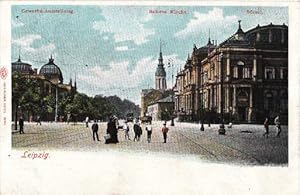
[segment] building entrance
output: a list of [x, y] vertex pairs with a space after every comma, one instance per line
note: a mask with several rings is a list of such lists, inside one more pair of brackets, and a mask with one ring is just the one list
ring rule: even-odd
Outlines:
[[245, 122], [246, 120], [246, 107], [238, 107], [238, 111], [239, 119], [241, 122]]

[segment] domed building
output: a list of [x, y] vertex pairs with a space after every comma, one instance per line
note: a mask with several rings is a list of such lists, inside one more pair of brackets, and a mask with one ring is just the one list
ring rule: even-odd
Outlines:
[[41, 67], [39, 73], [39, 74], [43, 76], [48, 80], [55, 84], [62, 84], [63, 82], [63, 77], [62, 73], [60, 69], [54, 62], [54, 60], [51, 55], [50, 59], [49, 57], [49, 62]]
[[20, 55], [17, 61], [12, 63], [12, 71], [24, 73], [30, 74], [33, 73], [32, 65], [21, 61]]
[[[48, 62], [42, 66], [38, 73], [37, 68], [33, 69], [31, 64], [23, 62], [19, 56], [18, 60], [12, 63], [12, 75], [13, 79], [16, 74], [22, 77], [22, 76], [32, 80], [35, 80], [38, 84], [39, 92], [41, 97], [45, 97], [51, 95], [56, 98], [57, 101], [72, 96], [76, 93], [77, 89], [76, 83], [76, 79], [73, 86], [72, 80], [67, 84], [63, 84], [63, 75], [61, 70], [58, 65], [55, 64], [51, 54]], [[22, 105], [17, 105], [18, 100], [13, 93], [12, 110], [13, 116], [13, 120], [22, 114], [26, 120], [30, 121], [30, 119], [34, 119], [38, 114], [41, 118], [41, 120], [47, 121], [51, 121], [55, 119], [55, 115], [53, 113], [49, 114], [41, 113], [32, 113], [29, 111], [22, 110]], [[57, 108], [52, 108], [58, 113], [57, 118], [63, 117], [64, 113], [65, 114], [63, 110], [57, 110]]]

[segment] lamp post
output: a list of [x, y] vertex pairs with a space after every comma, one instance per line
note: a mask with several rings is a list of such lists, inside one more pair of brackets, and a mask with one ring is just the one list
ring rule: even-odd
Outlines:
[[218, 133], [221, 135], [225, 135], [226, 132], [224, 124], [224, 119], [223, 102], [223, 72], [222, 61], [223, 53], [222, 51], [219, 55], [219, 59], [220, 71], [221, 75], [220, 76], [220, 89], [221, 87], [220, 93], [221, 91], [220, 95], [221, 111], [221, 123], [219, 127]]
[[173, 110], [171, 114], [171, 124], [169, 125], [173, 126], [175, 125], [174, 122], [174, 116], [173, 118], [174, 113], [174, 109], [175, 105], [174, 98], [173, 83], [174, 73], [173, 75], [174, 64], [174, 60], [170, 58], [168, 60], [168, 67], [171, 67], [172, 68], [171, 72], [172, 70], [172, 102], [174, 105]]
[[56, 89], [55, 94], [56, 92], [55, 97], [55, 122], [58, 122], [57, 118], [58, 120], [58, 88], [56, 84]]

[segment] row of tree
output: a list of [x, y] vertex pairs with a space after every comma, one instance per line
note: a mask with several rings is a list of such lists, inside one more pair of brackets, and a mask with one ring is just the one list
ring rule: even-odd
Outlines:
[[[110, 115], [115, 115], [121, 118], [125, 118], [128, 112], [132, 113], [136, 116], [139, 116], [140, 109], [139, 106], [130, 101], [125, 99], [123, 100], [117, 96], [107, 96], [98, 95], [91, 97], [85, 94], [72, 91], [67, 94], [59, 91], [57, 101], [59, 119], [66, 121], [68, 114], [70, 114], [78, 121], [84, 120], [87, 116], [91, 119], [106, 120]], [[12, 76], [12, 98], [14, 109], [13, 118], [17, 119], [19, 115], [23, 115], [27, 121], [31, 117], [33, 120], [40, 116], [41, 120], [48, 121], [53, 121], [55, 118], [56, 96], [55, 90], [50, 93], [43, 87], [43, 81], [36, 78], [30, 78], [30, 76], [14, 72]]]

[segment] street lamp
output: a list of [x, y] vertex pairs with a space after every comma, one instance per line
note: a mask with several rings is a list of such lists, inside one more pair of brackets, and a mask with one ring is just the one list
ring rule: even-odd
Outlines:
[[56, 92], [55, 97], [55, 122], [58, 122], [57, 118], [58, 120], [58, 87], [56, 84], [56, 89], [55, 94]]
[[[173, 85], [173, 80], [174, 76], [173, 72], [174, 66], [174, 60], [170, 58], [168, 60], [168, 67], [171, 67], [172, 69], [172, 89], [171, 87], [172, 91], [172, 101], [174, 105], [175, 108], [174, 96]], [[174, 116], [173, 118], [174, 112], [174, 107], [173, 109], [173, 113], [171, 113], [171, 126], [172, 126], [176, 125], [174, 123]]]
[[218, 132], [221, 135], [225, 135], [226, 132], [224, 123], [224, 119], [223, 102], [223, 71], [222, 62], [223, 52], [221, 52], [219, 56], [219, 63], [221, 72], [220, 81], [221, 87], [220, 85], [221, 91], [220, 95], [221, 111], [221, 122]]

